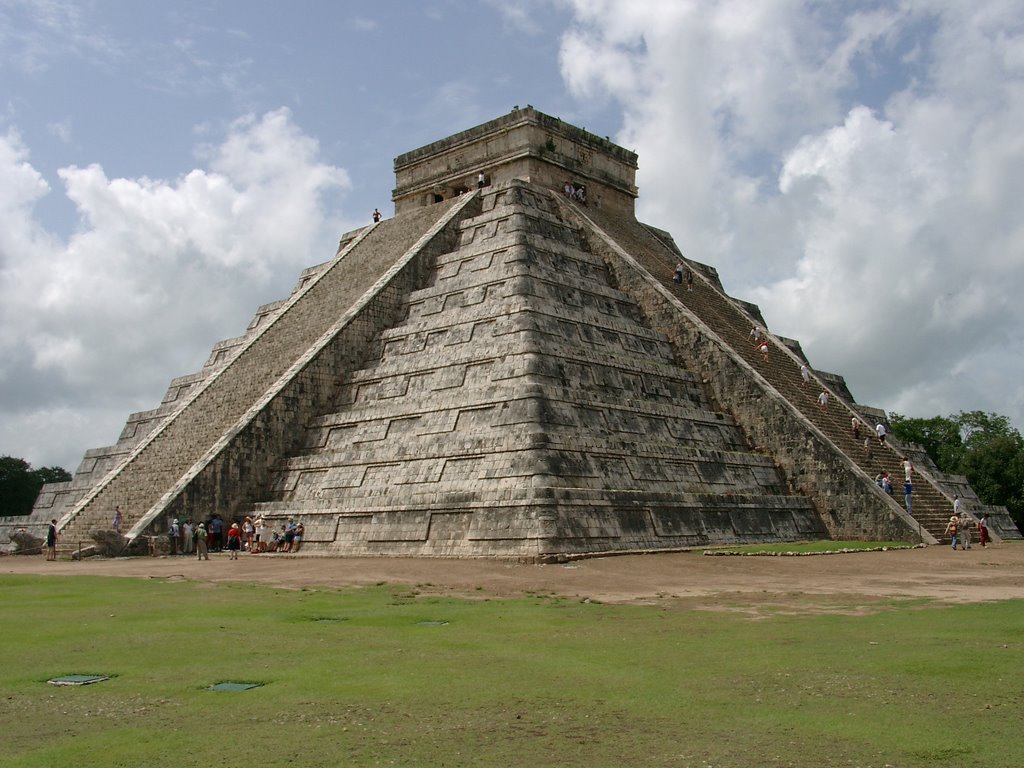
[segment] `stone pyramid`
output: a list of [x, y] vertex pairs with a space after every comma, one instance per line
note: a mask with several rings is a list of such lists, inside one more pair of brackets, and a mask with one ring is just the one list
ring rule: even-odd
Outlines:
[[[134, 535], [167, 530], [167, 517], [262, 516], [276, 526], [292, 518], [306, 525], [305, 551], [339, 555], [398, 555], [548, 559], [598, 553], [673, 549], [714, 544], [837, 537], [936, 541], [953, 489], [981, 508], [961, 478], [936, 477], [919, 456], [914, 518], [873, 484], [874, 466], [898, 466], [899, 458], [888, 445], [865, 457], [861, 442], [846, 435], [855, 417], [870, 431], [880, 413], [857, 405], [839, 377], [819, 373], [811, 392], [799, 382], [800, 345], [771, 335], [770, 360], [763, 360], [745, 334], [764, 325], [757, 308], [726, 297], [713, 269], [685, 259], [697, 277], [691, 291], [669, 279], [681, 256], [670, 235], [635, 221], [635, 154], [529, 107], [396, 158], [395, 217], [344, 236], [333, 260], [305, 271], [289, 299], [261, 308], [244, 336], [217, 344], [202, 372], [175, 380], [158, 410], [132, 415], [117, 445], [88, 453], [72, 482], [44, 487], [35, 515], [59, 517], [64, 541], [84, 540], [89, 529], [107, 527], [117, 505]], [[996, 509], [996, 535], [1019, 536], [1007, 514]], [[823, 386], [835, 395], [830, 412], [811, 405]]]

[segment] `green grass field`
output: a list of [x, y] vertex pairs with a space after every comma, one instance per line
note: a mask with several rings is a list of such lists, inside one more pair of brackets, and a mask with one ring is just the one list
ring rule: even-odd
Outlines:
[[[462, 600], [424, 596], [403, 587], [294, 591], [256, 586], [119, 578], [0, 576], [0, 766], [551, 766], [692, 766], [696, 768], [766, 766], [973, 766], [1017, 768], [1024, 760], [1024, 601], [954, 606], [916, 601], [883, 603], [866, 615], [781, 614], [755, 619], [740, 613], [697, 610], [670, 601], [656, 606], [618, 606], [541, 596], [512, 600]], [[67, 674], [108, 674], [111, 680], [84, 687], [53, 688], [46, 680]], [[224, 681], [261, 683], [263, 687], [240, 693], [210, 692], [207, 687]]]

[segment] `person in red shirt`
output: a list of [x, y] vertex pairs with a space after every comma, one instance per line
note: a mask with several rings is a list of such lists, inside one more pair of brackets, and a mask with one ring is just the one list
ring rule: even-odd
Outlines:
[[234, 560], [238, 560], [238, 554], [241, 548], [241, 532], [237, 523], [232, 523], [227, 533], [227, 547], [229, 551], [229, 559]]

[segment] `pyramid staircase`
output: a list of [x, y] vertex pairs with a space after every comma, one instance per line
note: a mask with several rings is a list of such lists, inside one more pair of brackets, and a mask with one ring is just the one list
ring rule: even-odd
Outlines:
[[[758, 312], [726, 295], [713, 270], [684, 258], [667, 233], [650, 228], [626, 217], [603, 212], [586, 211], [563, 199], [560, 205], [583, 227], [596, 226], [619, 244], [683, 306], [716, 332], [750, 367], [756, 370], [869, 479], [888, 471], [895, 489], [890, 502], [896, 509], [903, 510], [903, 458], [909, 454], [914, 467], [912, 475], [912, 515], [925, 540], [950, 540], [943, 534], [952, 509], [952, 491], [928, 459], [912, 448], [901, 449], [890, 435], [883, 446], [874, 439], [876, 420], [864, 418], [863, 412], [874, 411], [853, 403], [845, 386], [836, 386], [837, 376], [812, 374], [811, 383], [804, 383], [799, 366], [805, 362], [797, 344], [770, 334]], [[988, 512], [996, 537], [1021, 538], [1005, 509], [977, 504], [967, 505], [977, 514]], [[680, 261], [688, 264], [695, 277], [692, 288], [673, 282], [673, 270]], [[751, 336], [754, 328], [770, 341], [766, 361]], [[818, 399], [822, 390], [829, 393], [828, 405], [823, 408]], [[962, 496], [977, 498], [967, 489], [958, 488]], [[853, 420], [859, 424], [859, 435], [854, 435]]]

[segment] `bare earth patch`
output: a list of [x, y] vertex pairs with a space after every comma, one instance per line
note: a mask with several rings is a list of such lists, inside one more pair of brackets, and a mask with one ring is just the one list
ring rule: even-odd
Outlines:
[[229, 560], [226, 552], [213, 554], [208, 562], [185, 556], [49, 562], [38, 556], [9, 556], [0, 558], [0, 573], [143, 577], [218, 582], [243, 582], [290, 588], [342, 587], [385, 583], [411, 587], [416, 593], [481, 598], [547, 595], [604, 602], [658, 605], [666, 608], [736, 611], [758, 616], [785, 613], [861, 613], [885, 610], [923, 600], [963, 603], [1024, 598], [1024, 543], [1008, 543], [953, 553], [949, 547], [798, 557], [704, 557], [700, 551], [592, 558], [564, 564], [524, 564], [505, 561], [398, 558], [327, 558], [302, 555], [243, 555], [238, 561]]

